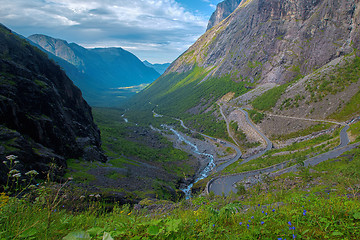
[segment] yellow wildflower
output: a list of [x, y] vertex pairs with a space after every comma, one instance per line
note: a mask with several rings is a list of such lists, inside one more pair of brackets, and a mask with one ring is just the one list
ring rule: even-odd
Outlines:
[[1, 193], [0, 194], [0, 208], [1, 208], [6, 205], [9, 200], [9, 196], [5, 196], [7, 195], [3, 192]]

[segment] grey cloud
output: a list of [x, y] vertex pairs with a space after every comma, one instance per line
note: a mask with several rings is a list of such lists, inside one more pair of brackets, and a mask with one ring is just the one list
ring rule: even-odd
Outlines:
[[155, 2], [151, 5], [149, 0], [117, 0], [113, 1], [107, 0], [103, 1], [99, 0], [44, 0], [4, 0], [0, 9], [0, 21], [17, 32], [26, 36], [36, 33], [45, 34], [87, 46], [128, 46], [130, 51], [142, 58], [154, 61], [172, 61], [185, 50], [199, 36], [206, 30], [206, 19], [201, 16], [196, 16], [186, 11], [173, 1]]

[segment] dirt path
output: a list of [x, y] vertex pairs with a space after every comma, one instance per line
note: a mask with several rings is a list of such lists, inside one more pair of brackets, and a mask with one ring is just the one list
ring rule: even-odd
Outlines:
[[291, 119], [300, 120], [316, 122], [320, 122], [329, 123], [345, 126], [348, 124], [334, 121], [325, 120], [315, 119], [306, 118], [296, 117], [282, 115], [278, 115], [269, 113], [266, 113], [267, 116], [274, 117], [286, 118]]

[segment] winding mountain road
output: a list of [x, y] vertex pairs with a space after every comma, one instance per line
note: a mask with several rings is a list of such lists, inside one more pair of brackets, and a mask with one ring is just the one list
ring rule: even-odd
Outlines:
[[[296, 171], [298, 166], [296, 165], [286, 168], [288, 161], [265, 168], [231, 175], [217, 177], [210, 180], [206, 187], [207, 194], [211, 191], [218, 195], [226, 194], [227, 195], [231, 192], [236, 192], [235, 184], [243, 179], [261, 174], [268, 173], [271, 175], [280, 175], [287, 172]], [[284, 117], [294, 119], [321, 122], [325, 122], [342, 125], [343, 127], [340, 133], [340, 145], [330, 151], [308, 159], [304, 161], [304, 166], [313, 166], [330, 159], [335, 158], [348, 151], [360, 145], [360, 142], [349, 145], [349, 139], [346, 131], [350, 128], [348, 124], [330, 121], [302, 118], [274, 115], [278, 117]], [[243, 160], [240, 164], [243, 164], [259, 157], [264, 154], [272, 148], [272, 143], [251, 121], [247, 112], [241, 108], [237, 108], [245, 114], [247, 123], [266, 141], [267, 145], [266, 149], [258, 153]], [[225, 147], [231, 147], [236, 150], [236, 156], [229, 160], [223, 164], [218, 166], [213, 169], [217, 172], [220, 172], [233, 163], [239, 160], [242, 155], [241, 151], [238, 146], [229, 142], [220, 139], [223, 142]], [[230, 134], [229, 124], [220, 106], [220, 111], [227, 125], [229, 136], [232, 137]], [[181, 126], [186, 129], [195, 132], [187, 127], [181, 119], [174, 118], [180, 122]], [[219, 139], [214, 138], [201, 133], [198, 134], [213, 140], [219, 141]]]
[[[241, 108], [238, 108], [241, 112], [245, 114], [247, 123], [266, 141], [267, 145], [266, 149], [263, 150], [258, 153], [247, 158], [243, 160], [240, 164], [243, 164], [254, 159], [259, 157], [264, 154], [272, 148], [272, 142], [253, 124], [249, 117], [248, 112]], [[219, 172], [223, 170], [230, 165], [237, 161], [241, 156], [241, 154], [237, 159], [235, 158], [230, 160], [223, 164], [216, 167], [214, 171]], [[233, 144], [233, 148], [234, 148], [238, 151], [240, 151], [240, 149], [234, 145]], [[223, 116], [226, 122], [228, 122], [224, 114]]]
[[[272, 173], [272, 175], [281, 175], [281, 174], [297, 170], [297, 165], [286, 168], [287, 161], [282, 163], [278, 164], [262, 169], [246, 172], [215, 178], [210, 181], [207, 186], [207, 192], [213, 191], [216, 195], [220, 195], [224, 194], [227, 195], [231, 192], [236, 192], [235, 183], [239, 182], [245, 178], [265, 173]], [[335, 158], [339, 156], [345, 152], [350, 150], [360, 145], [360, 143], [356, 143], [348, 146], [349, 141], [348, 136], [346, 131], [350, 128], [347, 124], [341, 131], [340, 136], [341, 142], [339, 146], [332, 150], [323, 154], [311, 158], [304, 161], [304, 166], [313, 166], [330, 159]], [[255, 154], [251, 159], [246, 161], [254, 159]]]

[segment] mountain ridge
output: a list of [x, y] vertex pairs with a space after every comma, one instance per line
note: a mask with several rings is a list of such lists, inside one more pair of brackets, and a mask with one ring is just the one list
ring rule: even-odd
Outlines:
[[170, 65], [170, 63], [157, 64], [153, 64], [149, 62], [146, 60], [142, 62], [146, 65], [145, 66], [153, 68], [157, 71], [160, 75], [163, 74]]
[[[221, 117], [215, 103], [227, 94], [233, 93], [233, 100], [254, 88], [256, 93], [263, 85], [272, 85], [260, 94], [259, 101], [276, 102], [263, 109], [261, 105], [247, 101], [247, 105], [261, 111], [276, 111], [289, 114], [302, 114], [294, 109], [303, 104], [302, 112], [310, 117], [314, 114], [326, 118], [341, 111], [345, 104], [353, 104], [355, 100], [351, 100], [357, 94], [357, 58], [360, 54], [358, 50], [360, 46], [360, 23], [359, 19], [360, 11], [359, 3], [332, 1], [334, 0], [300, 1], [296, 4], [292, 1], [287, 0], [277, 1], [252, 0], [241, 2], [238, 8], [227, 18], [206, 32], [186, 51], [173, 62], [163, 75], [145, 90], [135, 97], [130, 104], [145, 109], [156, 105], [159, 113], [171, 115], [194, 123], [193, 119], [208, 114], [220, 124]], [[343, 78], [346, 85], [339, 87], [335, 77], [322, 77], [316, 73], [336, 59], [344, 59], [345, 65], [334, 65], [335, 69], [332, 75]], [[302, 93], [291, 93], [287, 99], [281, 98], [284, 93], [291, 90], [293, 84], [311, 74], [315, 76], [308, 82], [302, 81]], [[313, 125], [295, 121], [287, 133], [307, 128]], [[331, 103], [344, 94], [348, 94], [344, 101], [335, 108], [331, 107], [328, 111], [324, 110], [331, 105]], [[282, 125], [272, 125], [273, 129], [269, 134], [280, 132]], [[319, 111], [311, 110], [317, 106], [321, 109]], [[238, 102], [234, 100], [234, 104], [244, 104]], [[229, 115], [233, 110], [227, 109]], [[345, 75], [353, 76], [345, 79]], [[330, 89], [319, 91], [315, 89]], [[278, 120], [284, 124], [288, 122]]]
[[242, 0], [226, 0], [217, 4], [215, 12], [212, 14], [209, 20], [206, 31], [210, 29], [219, 23], [226, 18], [238, 7]]
[[[152, 68], [147, 67], [133, 54], [121, 48], [102, 48], [86, 49], [75, 43], [69, 43], [65, 40], [57, 39], [44, 35], [36, 34], [28, 37], [28, 39], [36, 44], [49, 53], [66, 61], [77, 68], [78, 72], [71, 71], [67, 72], [77, 85], [84, 91], [84, 95], [91, 105], [98, 106], [118, 106], [124, 99], [133, 94], [136, 90], [125, 91], [117, 88], [136, 86], [153, 83], [152, 82], [161, 75]], [[65, 70], [69, 70], [69, 66], [65, 66], [61, 60], [59, 63]], [[55, 57], [51, 57], [56, 61]]]
[[[100, 131], [94, 123], [90, 107], [82, 97], [81, 92], [55, 63], [49, 60], [45, 54], [22, 39], [1, 24], [0, 29], [0, 85], [0, 139], [1, 143], [0, 150], [1, 159], [5, 161], [5, 156], [14, 155], [18, 156], [19, 165], [16, 169], [24, 171], [37, 170], [41, 177], [45, 177], [49, 171], [54, 171], [54, 175], [62, 176], [66, 167], [66, 158], [82, 158], [89, 161], [102, 161], [106, 159], [101, 149]], [[7, 171], [3, 165], [0, 169], [0, 181], [5, 182]]]

